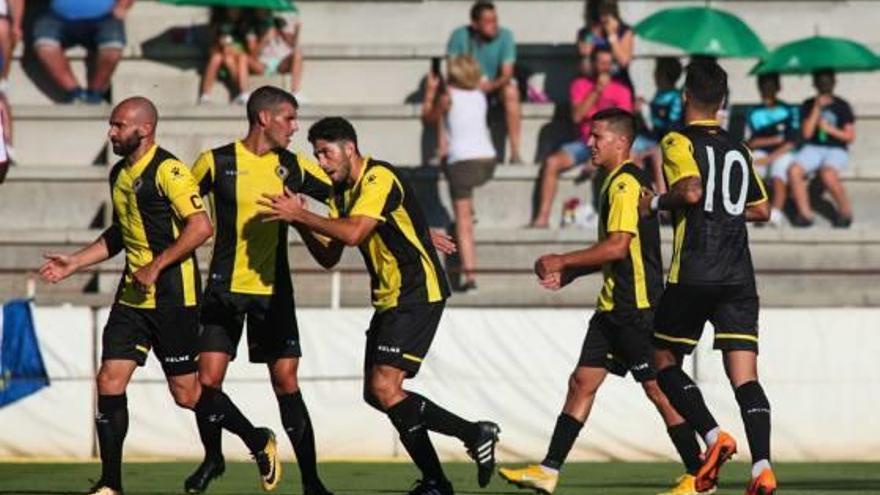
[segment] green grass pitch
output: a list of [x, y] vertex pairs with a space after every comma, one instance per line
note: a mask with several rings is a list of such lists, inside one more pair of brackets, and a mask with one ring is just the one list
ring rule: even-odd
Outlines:
[[[556, 495], [627, 495], [654, 494], [668, 487], [679, 472], [676, 465], [669, 463], [616, 463], [573, 463], [566, 466]], [[780, 486], [780, 495], [809, 495], [828, 494], [857, 495], [880, 494], [880, 463], [788, 463], [776, 465]], [[33, 463], [18, 462], [0, 464], [0, 495], [54, 495], [83, 493], [89, 486], [89, 479], [99, 475], [99, 465], [95, 463]], [[338, 495], [393, 494], [405, 493], [418, 474], [414, 468], [404, 463], [353, 463], [332, 462], [321, 464], [320, 469], [326, 484]], [[127, 463], [124, 468], [126, 495], [166, 495], [182, 493], [182, 482], [196, 462], [176, 463]], [[214, 495], [255, 495], [264, 493], [259, 489], [255, 466], [247, 463], [229, 463], [225, 476], [214, 483], [208, 493]], [[518, 490], [496, 476], [488, 487], [482, 490], [476, 486], [474, 465], [461, 463], [453, 463], [444, 465], [459, 494], [508, 494], [529, 495], [527, 491]], [[748, 469], [747, 464], [731, 464], [723, 470], [720, 495], [743, 494]], [[298, 473], [295, 464], [285, 463], [285, 478], [275, 494], [300, 494]]]

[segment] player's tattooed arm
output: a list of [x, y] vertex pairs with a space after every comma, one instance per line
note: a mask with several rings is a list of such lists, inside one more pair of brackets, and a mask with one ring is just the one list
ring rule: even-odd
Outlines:
[[646, 189], [643, 192], [639, 202], [639, 209], [641, 216], [647, 216], [659, 210], [671, 210], [683, 208], [697, 204], [702, 200], [703, 192], [702, 183], [700, 177], [695, 176], [685, 177], [674, 183], [666, 194], [656, 195], [651, 191]]

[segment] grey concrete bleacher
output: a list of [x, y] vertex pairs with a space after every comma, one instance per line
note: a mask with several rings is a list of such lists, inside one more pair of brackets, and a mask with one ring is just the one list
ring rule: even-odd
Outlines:
[[[418, 105], [420, 84], [432, 58], [442, 56], [449, 31], [466, 22], [470, 0], [370, 1], [301, 0], [305, 62], [300, 130], [292, 147], [309, 151], [304, 129], [323, 115], [343, 115], [355, 122], [364, 152], [407, 168], [433, 224], [445, 223], [450, 205], [445, 181], [435, 168], [422, 167], [434, 153], [434, 134], [421, 125]], [[105, 146], [110, 106], [57, 106], [37, 63], [19, 47], [11, 78], [17, 164], [0, 190], [0, 300], [24, 294], [27, 271], [39, 267], [43, 251], [69, 251], [92, 240], [107, 221], [107, 164], [116, 160]], [[753, 245], [763, 304], [779, 306], [868, 305], [880, 303], [880, 289], [873, 282], [880, 271], [880, 237], [874, 212], [880, 208], [880, 140], [880, 92], [875, 91], [880, 74], [847, 74], [839, 76], [838, 93], [852, 102], [858, 117], [857, 133], [846, 183], [855, 204], [856, 223], [851, 231], [831, 230], [824, 220], [814, 230], [752, 229]], [[225, 104], [226, 90], [219, 83], [213, 95], [216, 105], [196, 106], [207, 10], [138, 0], [127, 23], [129, 43], [113, 84], [113, 101], [138, 93], [155, 99], [160, 109], [159, 142], [189, 163], [201, 151], [244, 135], [244, 108]], [[500, 166], [495, 179], [475, 193], [480, 274], [480, 293], [453, 297], [452, 305], [501, 306], [584, 306], [593, 304], [599, 277], [589, 278], [570, 290], [554, 293], [540, 290], [529, 271], [535, 257], [548, 251], [577, 249], [596, 238], [593, 229], [525, 230], [538, 166], [531, 164], [518, 167]], [[559, 105], [524, 105], [523, 156], [535, 162], [572, 132], [565, 105], [568, 83], [574, 72], [574, 34], [581, 24], [581, 0], [504, 0], [497, 2], [502, 24], [513, 29], [518, 42], [519, 60], [528, 71], [546, 74], [544, 88]], [[734, 1], [716, 4], [741, 16], [772, 46], [817, 32], [853, 38], [880, 49], [880, 32], [875, 28], [877, 8], [873, 1]], [[337, 279], [316, 267], [295, 238], [291, 248], [298, 302], [307, 306], [327, 306], [336, 283], [342, 306], [361, 306], [368, 303], [367, 282], [358, 253], [349, 249]], [[37, 299], [43, 303], [108, 304], [122, 265], [119, 257], [94, 273], [81, 274], [57, 286], [38, 284]], [[631, 71], [639, 92], [650, 98], [653, 56], [676, 52], [639, 39]], [[754, 60], [722, 60], [731, 75], [731, 101], [737, 106], [757, 100], [753, 78], [746, 76]], [[631, 23], [669, 5], [704, 4], [700, 1], [663, 2], [631, 0], [622, 2], [623, 17]], [[574, 172], [564, 178], [552, 220], [558, 222], [562, 198], [590, 198], [589, 185], [573, 183]], [[809, 77], [785, 77], [783, 98], [794, 103], [811, 94]], [[75, 72], [84, 73], [84, 50], [70, 50]], [[504, 137], [498, 114], [492, 118], [497, 147], [502, 147]], [[281, 77], [254, 78], [251, 85], [288, 83]], [[669, 253], [669, 232], [665, 232], [665, 253]]]
[[[752, 247], [763, 304], [770, 306], [864, 306], [880, 304], [880, 287], [870, 282], [880, 275], [880, 234], [876, 229], [857, 226], [851, 230], [844, 231], [821, 228], [800, 231], [751, 228]], [[450, 304], [468, 306], [592, 306], [600, 283], [600, 276], [587, 277], [568, 290], [556, 293], [543, 290], [536, 283], [530, 267], [540, 254], [576, 249], [595, 240], [595, 231], [579, 229], [553, 230], [526, 230], [477, 228], [478, 255], [480, 260], [479, 293], [454, 295]], [[0, 300], [22, 294], [26, 283], [22, 271], [35, 270], [41, 262], [41, 253], [49, 251], [69, 251], [89, 242], [99, 234], [98, 230], [54, 230], [0, 231]], [[99, 273], [83, 273], [57, 285], [37, 284], [37, 301], [47, 303], [65, 301], [106, 304], [110, 301], [122, 268], [121, 255], [102, 265]], [[320, 268], [309, 256], [296, 235], [292, 235], [292, 242], [289, 250], [298, 302], [303, 306], [329, 306], [332, 300], [334, 276]], [[340, 265], [337, 284], [341, 306], [361, 306], [368, 304], [369, 284], [360, 256], [354, 249], [348, 249]], [[664, 253], [667, 258], [671, 250], [671, 229], [663, 229]], [[207, 264], [209, 248], [202, 248], [199, 253], [202, 266]]]

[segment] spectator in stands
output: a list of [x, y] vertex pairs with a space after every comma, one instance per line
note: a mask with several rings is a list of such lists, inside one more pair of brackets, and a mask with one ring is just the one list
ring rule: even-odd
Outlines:
[[22, 25], [24, 10], [24, 0], [0, 0], [0, 55], [2, 55], [2, 68], [0, 68], [0, 93], [5, 93], [8, 89], [8, 79], [9, 73], [12, 63], [14, 47], [23, 38]]
[[510, 143], [510, 154], [509, 163], [514, 164], [522, 163], [520, 152], [521, 138], [521, 114], [520, 93], [514, 75], [514, 66], [516, 59], [516, 48], [513, 35], [508, 29], [499, 27], [498, 16], [494, 5], [488, 0], [478, 0], [472, 7], [470, 13], [471, 24], [460, 27], [452, 32], [447, 45], [447, 56], [451, 58], [460, 55], [471, 55], [479, 61], [483, 76], [480, 86], [481, 90], [492, 98], [499, 99], [504, 108], [507, 130]]
[[761, 97], [761, 104], [751, 109], [747, 116], [748, 146], [753, 152], [755, 166], [764, 170], [765, 182], [771, 183], [772, 193], [771, 213], [769, 224], [776, 227], [781, 226], [784, 218], [783, 210], [787, 197], [787, 181], [789, 169], [795, 158], [794, 152], [800, 137], [800, 122], [799, 109], [776, 98], [781, 88], [779, 74], [759, 75], [757, 84]]
[[488, 103], [480, 88], [482, 74], [478, 61], [471, 56], [461, 55], [450, 59], [448, 65], [448, 79], [446, 89], [439, 94], [440, 80], [435, 74], [429, 73], [426, 80], [426, 91], [422, 114], [426, 123], [435, 124], [445, 116], [448, 140], [448, 160], [444, 170], [449, 186], [454, 209], [457, 246], [461, 257], [464, 282], [452, 285], [464, 291], [476, 290], [476, 254], [474, 238], [473, 189], [482, 185], [492, 178], [496, 164], [496, 156], [487, 124]]
[[807, 188], [807, 177], [817, 172], [825, 188], [831, 195], [837, 207], [837, 213], [832, 223], [836, 228], [848, 228], [851, 224], [853, 214], [850, 201], [838, 175], [848, 166], [848, 145], [855, 140], [855, 118], [850, 105], [843, 99], [834, 95], [835, 75], [833, 71], [824, 70], [813, 73], [813, 80], [817, 95], [805, 101], [801, 107], [802, 125], [802, 136], [805, 143], [798, 153], [795, 162], [788, 171], [792, 197], [797, 210], [797, 215], [792, 221], [793, 225], [799, 227], [809, 226], [813, 223], [814, 217]]
[[[51, 0], [49, 10], [36, 21], [33, 28], [34, 46], [37, 56], [53, 80], [64, 92], [63, 103], [84, 102], [90, 104], [99, 104], [105, 100], [111, 83], [112, 76], [121, 58], [126, 42], [124, 20], [135, 0]], [[85, 90], [71, 71], [70, 63], [65, 54], [65, 49], [79, 45], [91, 50], [97, 50], [94, 67]]]
[[619, 108], [629, 111], [633, 109], [633, 100], [630, 88], [621, 82], [612, 78], [613, 58], [610, 49], [597, 47], [592, 50], [589, 65], [590, 75], [579, 77], [572, 82], [570, 88], [571, 116], [574, 123], [579, 126], [579, 136], [576, 140], [566, 143], [544, 160], [538, 185], [539, 189], [538, 210], [530, 225], [534, 228], [547, 228], [554, 198], [556, 193], [559, 175], [578, 164], [584, 164], [592, 170], [590, 163], [591, 151], [587, 143], [590, 137], [591, 121], [592, 116], [601, 110], [608, 108]]
[[300, 89], [302, 73], [302, 53], [298, 43], [298, 39], [301, 26], [300, 20], [296, 19], [291, 22], [281, 17], [274, 16], [269, 9], [255, 9], [253, 21], [253, 29], [254, 35], [248, 38], [249, 66], [251, 73], [258, 75], [286, 74], [290, 76], [291, 82], [290, 90], [296, 97], [299, 102], [304, 102]]
[[586, 0], [584, 12], [586, 25], [578, 31], [577, 38], [578, 48], [581, 58], [588, 59], [595, 48], [607, 49], [611, 51], [614, 62], [612, 76], [625, 84], [633, 91], [633, 87], [629, 72], [629, 65], [633, 58], [634, 46], [634, 35], [630, 26], [621, 20], [617, 0]]
[[240, 8], [230, 8], [216, 7], [212, 10], [210, 28], [213, 40], [208, 53], [208, 58], [203, 75], [199, 99], [199, 104], [211, 103], [211, 92], [221, 69], [225, 69], [235, 95], [232, 101], [238, 104], [246, 104], [248, 97], [248, 57], [246, 49], [248, 37], [253, 35], [251, 25], [244, 10]]
[[654, 81], [657, 90], [650, 103], [650, 129], [644, 129], [635, 140], [632, 148], [633, 158], [636, 164], [643, 168], [650, 162], [655, 190], [658, 194], [663, 194], [666, 190], [662, 169], [662, 159], [658, 144], [662, 137], [668, 132], [680, 129], [683, 125], [683, 108], [681, 90], [675, 86], [682, 73], [682, 66], [677, 57], [659, 57], [656, 61], [654, 73]]

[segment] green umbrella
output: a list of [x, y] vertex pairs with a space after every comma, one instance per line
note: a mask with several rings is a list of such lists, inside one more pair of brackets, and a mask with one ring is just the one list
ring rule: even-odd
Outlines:
[[194, 6], [208, 6], [229, 7], [252, 8], [262, 8], [283, 11], [296, 11], [297, 9], [291, 0], [159, 0], [159, 2], [177, 5]]
[[846, 39], [818, 36], [814, 36], [782, 45], [768, 55], [750, 71], [750, 74], [781, 73], [788, 74], [808, 74], [820, 69], [829, 69], [839, 72], [853, 72], [870, 71], [880, 69], [880, 58], [863, 45]]
[[730, 13], [707, 7], [684, 7], [665, 9], [657, 12], [638, 23], [634, 29], [642, 38], [660, 43], [677, 47], [692, 55], [703, 55], [715, 57], [760, 57], [767, 53], [765, 46], [754, 32], [741, 19]]

